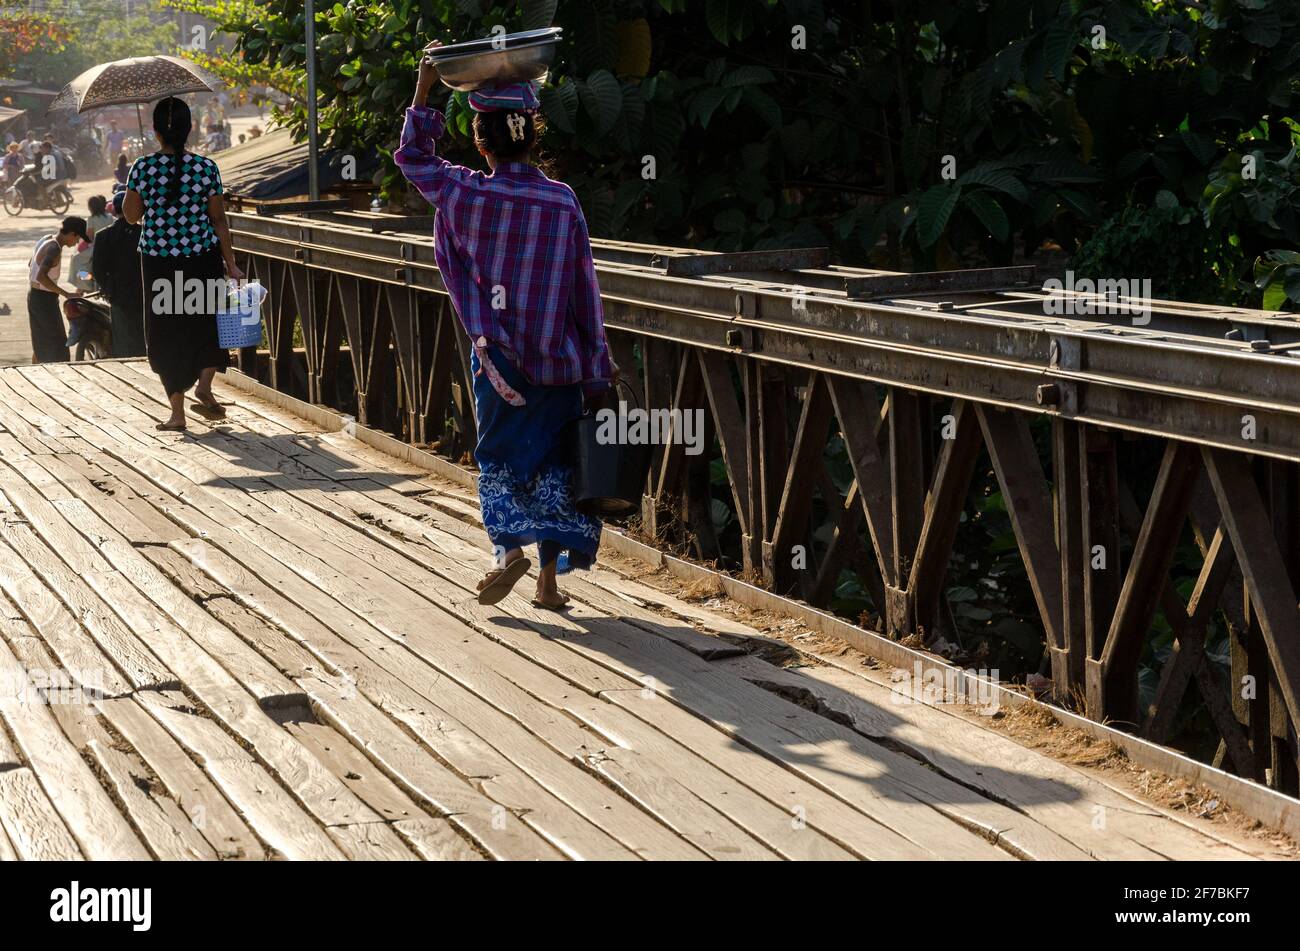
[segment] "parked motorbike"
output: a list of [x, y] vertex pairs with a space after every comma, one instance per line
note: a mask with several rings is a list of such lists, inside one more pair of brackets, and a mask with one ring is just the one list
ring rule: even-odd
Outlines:
[[112, 356], [112, 330], [110, 305], [96, 294], [69, 299], [64, 302], [63, 311], [71, 329], [65, 346], [74, 351], [74, 359], [80, 361], [104, 359]]
[[65, 215], [73, 203], [72, 194], [65, 181], [55, 182], [46, 189], [42, 189], [36, 165], [32, 164], [25, 167], [19, 178], [3, 191], [3, 203], [5, 211], [12, 216], [18, 216], [24, 209], [41, 210], [48, 210], [57, 216]]

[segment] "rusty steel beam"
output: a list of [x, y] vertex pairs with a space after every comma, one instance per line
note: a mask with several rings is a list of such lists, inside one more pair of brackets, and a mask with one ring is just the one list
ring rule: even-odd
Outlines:
[[[625, 259], [605, 263], [596, 252], [608, 328], [748, 357], [1103, 426], [1291, 460], [1300, 460], [1300, 360], [1288, 350], [1278, 354], [1252, 349], [1249, 343], [1193, 334], [1163, 334], [1039, 314], [1003, 316], [888, 301], [853, 301], [820, 287], [803, 293], [761, 281], [669, 277], [626, 260], [633, 251], [618, 244], [614, 254]], [[371, 234], [372, 215], [356, 227], [287, 216], [268, 219], [231, 215], [239, 250], [384, 283], [444, 294], [428, 236]], [[876, 272], [860, 271], [863, 280], [875, 280]], [[640, 254], [648, 262], [658, 251]]]

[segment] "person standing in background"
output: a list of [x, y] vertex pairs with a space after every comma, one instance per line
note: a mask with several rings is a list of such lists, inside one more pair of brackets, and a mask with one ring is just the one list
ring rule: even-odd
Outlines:
[[95, 281], [111, 306], [112, 356], [117, 358], [145, 356], [146, 350], [144, 327], [144, 303], [139, 246], [141, 229], [121, 216], [125, 192], [117, 192], [112, 198], [109, 206], [117, 220], [96, 234], [92, 252], [91, 269]]
[[18, 142], [11, 142], [7, 147], [3, 168], [5, 185], [11, 185], [21, 174], [25, 163], [21, 152], [21, 148]]
[[110, 120], [109, 129], [105, 137], [106, 149], [106, 161], [113, 162], [121, 154], [125, 141], [125, 134], [119, 130], [117, 120]]
[[60, 297], [73, 298], [80, 297], [81, 293], [69, 291], [58, 284], [63, 248], [75, 246], [78, 242], [88, 240], [85, 220], [73, 216], [63, 219], [59, 232], [43, 236], [37, 243], [29, 263], [29, 289], [27, 301], [34, 363], [68, 362], [69, 354], [66, 344], [67, 336], [60, 308]]

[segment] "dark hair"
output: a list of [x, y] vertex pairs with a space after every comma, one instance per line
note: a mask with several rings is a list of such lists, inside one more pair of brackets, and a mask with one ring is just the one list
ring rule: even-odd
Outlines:
[[[525, 159], [535, 147], [545, 126], [540, 117], [533, 113], [498, 111], [487, 112], [475, 112], [473, 120], [473, 134], [476, 147], [491, 154], [498, 161], [515, 161]], [[512, 122], [518, 128], [516, 116], [523, 119], [522, 138], [515, 138], [511, 131]]]
[[117, 166], [119, 169], [128, 164], [127, 154], [124, 152], [119, 153]]
[[88, 208], [92, 216], [97, 215], [101, 215], [106, 212], [107, 200], [102, 194], [88, 197]]
[[75, 235], [83, 241], [90, 241], [87, 232], [87, 224], [85, 220], [78, 216], [68, 216], [61, 221], [60, 233], [71, 233]]
[[153, 126], [163, 143], [174, 150], [172, 174], [170, 176], [168, 201], [176, 202], [180, 196], [185, 146], [192, 127], [190, 108], [183, 100], [173, 97], [169, 97], [158, 102], [153, 113]]

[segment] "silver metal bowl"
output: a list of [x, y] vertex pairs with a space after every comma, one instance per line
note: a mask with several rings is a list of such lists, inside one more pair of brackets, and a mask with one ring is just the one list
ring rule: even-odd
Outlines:
[[526, 31], [495, 37], [485, 37], [447, 45], [429, 45], [424, 48], [429, 57], [435, 60], [457, 56], [469, 53], [482, 53], [493, 49], [497, 50], [532, 44], [544, 40], [557, 40], [563, 32], [562, 27], [550, 27], [543, 29]]
[[443, 47], [426, 53], [437, 65], [442, 84], [458, 91], [471, 91], [485, 87], [544, 79], [553, 60], [558, 39], [558, 31], [534, 31], [548, 35], [520, 40], [505, 36], [506, 49], [484, 49], [448, 54], [456, 47]]

